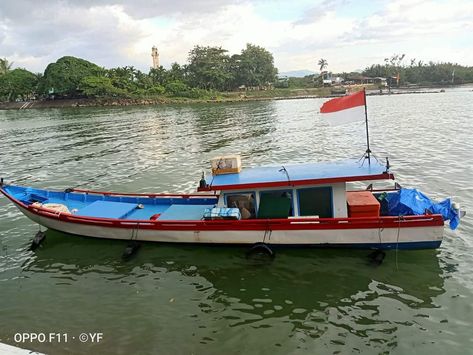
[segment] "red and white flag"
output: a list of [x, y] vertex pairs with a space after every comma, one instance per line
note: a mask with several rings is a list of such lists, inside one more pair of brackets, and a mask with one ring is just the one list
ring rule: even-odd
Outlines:
[[363, 90], [356, 93], [338, 98], [332, 99], [324, 103], [320, 109], [323, 118], [326, 119], [329, 124], [333, 125], [337, 125], [361, 121], [365, 120], [365, 109], [366, 99], [364, 90]]

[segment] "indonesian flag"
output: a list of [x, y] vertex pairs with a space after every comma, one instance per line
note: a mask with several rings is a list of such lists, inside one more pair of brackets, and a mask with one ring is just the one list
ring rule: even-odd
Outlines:
[[322, 115], [330, 125], [338, 125], [365, 120], [365, 107], [366, 99], [364, 90], [363, 90], [356, 93], [338, 98], [332, 99], [324, 103], [320, 109]]

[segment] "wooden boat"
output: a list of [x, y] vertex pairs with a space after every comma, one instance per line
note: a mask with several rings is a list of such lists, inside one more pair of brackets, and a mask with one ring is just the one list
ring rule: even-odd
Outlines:
[[252, 168], [247, 168], [239, 171], [226, 170], [224, 175], [217, 173], [200, 183], [199, 194], [132, 194], [70, 189], [63, 191], [53, 191], [1, 183], [0, 190], [20, 211], [33, 221], [47, 228], [82, 236], [127, 240], [180, 243], [235, 244], [254, 244], [344, 247], [349, 248], [404, 249], [437, 248], [442, 242], [444, 227], [444, 219], [442, 215], [429, 212], [413, 215], [390, 215], [381, 207], [380, 197], [398, 193], [400, 189], [347, 191], [347, 183], [395, 179], [388, 167], [377, 164], [364, 165], [356, 161], [318, 163]]
[[366, 95], [364, 91], [328, 101], [321, 107], [321, 112], [330, 118], [331, 124], [346, 123], [364, 117], [366, 124], [367, 149], [363, 161], [303, 164], [241, 169], [240, 156], [220, 157], [212, 161], [212, 177], [200, 181], [199, 194], [132, 194], [70, 189], [54, 191], [4, 184], [1, 179], [0, 191], [16, 205], [28, 218], [47, 228], [83, 236], [126, 240], [183, 243], [289, 245], [388, 249], [392, 248], [405, 249], [438, 248], [442, 241], [445, 220], [450, 220], [450, 226], [455, 229], [461, 215], [459, 209], [452, 206], [449, 199], [437, 205], [416, 190], [400, 189], [347, 191], [347, 183], [394, 179], [386, 158], [386, 166], [371, 161], [370, 156]]

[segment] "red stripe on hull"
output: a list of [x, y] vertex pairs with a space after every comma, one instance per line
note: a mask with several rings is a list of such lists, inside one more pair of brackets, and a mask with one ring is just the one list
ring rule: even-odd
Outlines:
[[38, 216], [74, 224], [92, 225], [96, 226], [129, 229], [164, 230], [173, 231], [236, 231], [297, 230], [336, 230], [359, 229], [400, 228], [436, 226], [444, 226], [442, 215], [424, 215], [399, 217], [395, 216], [359, 218], [331, 218], [309, 219], [305, 218], [295, 219], [262, 219], [240, 220], [189, 221], [127, 220], [87, 217], [55, 212], [45, 209], [26, 205], [13, 197], [0, 188], [1, 192], [16, 205], [25, 209]]
[[199, 230], [203, 231], [248, 230], [326, 230], [330, 229], [341, 230], [351, 229], [392, 228], [423, 227], [428, 226], [442, 226], [444, 222], [441, 215], [426, 215], [397, 217], [349, 218], [311, 219], [270, 219], [237, 220], [191, 221], [128, 220], [86, 217], [77, 216], [52, 212], [44, 209], [23, 205], [21, 202], [13, 200], [16, 204], [41, 217], [59, 220], [64, 222], [107, 227], [134, 229], [139, 225], [139, 229], [160, 230], [175, 230], [192, 231]]

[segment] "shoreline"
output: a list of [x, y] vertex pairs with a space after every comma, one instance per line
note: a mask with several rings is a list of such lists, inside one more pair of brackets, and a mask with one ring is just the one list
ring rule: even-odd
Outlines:
[[[17, 102], [6, 102], [0, 103], [0, 110], [44, 109], [59, 108], [107, 107], [141, 106], [179, 104], [225, 103], [279, 100], [307, 99], [320, 98], [330, 98], [344, 96], [342, 95], [332, 95], [311, 93], [310, 91], [317, 91], [308, 89], [296, 89], [287, 96], [268, 95], [270, 96], [247, 96], [240, 93], [224, 94], [229, 96], [212, 99], [167, 98], [93, 98], [42, 100], [37, 100]], [[410, 94], [442, 93], [445, 91], [439, 87], [431, 88], [416, 88], [422, 90], [408, 89], [396, 89], [389, 92], [379, 92], [379, 90], [367, 89], [367, 96], [384, 96]]]

